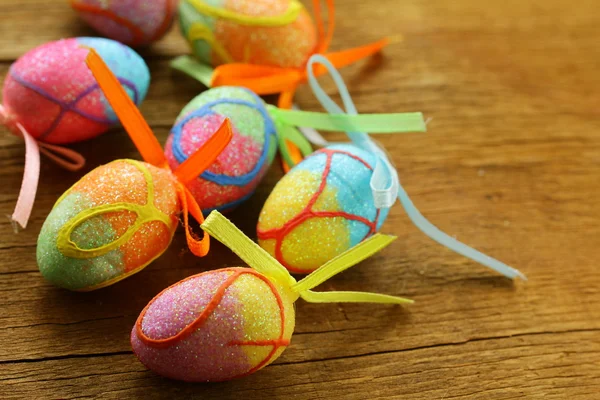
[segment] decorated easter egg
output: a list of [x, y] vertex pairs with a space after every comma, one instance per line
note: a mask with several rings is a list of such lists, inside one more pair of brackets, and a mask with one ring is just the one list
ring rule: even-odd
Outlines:
[[314, 22], [302, 4], [295, 0], [182, 0], [179, 7], [179, 14], [181, 30], [190, 44], [195, 55], [205, 63], [213, 65], [236, 62], [291, 68], [299, 68], [304, 66], [308, 58], [317, 46], [317, 36]]
[[38, 239], [37, 250], [37, 260], [40, 271], [47, 280], [60, 287], [80, 291], [92, 290], [109, 285], [139, 271], [163, 253], [170, 243], [177, 225], [180, 209], [175, 178], [170, 170], [155, 167], [147, 163], [131, 160], [118, 160], [97, 168], [86, 175], [59, 198], [43, 225]]
[[178, 0], [70, 0], [71, 5], [79, 14], [82, 19], [103, 36], [134, 46], [145, 45], [160, 39], [169, 29], [172, 25], [176, 12]]
[[268, 198], [260, 214], [257, 229], [259, 244], [291, 272], [298, 273], [308, 273], [352, 247], [378, 231], [386, 218], [389, 209], [375, 209], [370, 186], [370, 181], [376, 161], [375, 156], [350, 144], [342, 144], [327, 147], [314, 153], [297, 165], [279, 181]]
[[163, 291], [151, 301], [141, 313], [131, 333], [132, 350], [145, 366], [163, 376], [186, 381], [222, 381], [245, 376], [261, 369], [276, 359], [289, 344], [295, 325], [294, 297], [288, 290], [250, 268], [226, 268], [196, 275], [179, 282]]
[[275, 127], [262, 99], [252, 92], [244, 88], [224, 86], [208, 90], [195, 98], [182, 110], [166, 142], [165, 154], [170, 167], [174, 170], [209, 139], [226, 118], [230, 118], [233, 134], [232, 140], [211, 166], [196, 179], [186, 185], [204, 212], [213, 209], [227, 210], [241, 203], [251, 195], [269, 168], [276, 152]]
[[135, 103], [140, 104], [146, 95], [150, 79], [149, 71], [143, 59], [131, 49], [117, 42], [108, 39], [79, 37], [51, 42], [36, 48], [23, 55], [11, 66], [3, 86], [3, 105], [10, 118], [20, 122], [29, 133], [38, 140], [49, 143], [60, 144], [75, 142], [92, 138], [104, 132], [119, 121], [84, 61], [89, 51], [85, 47], [92, 47], [99, 53]]

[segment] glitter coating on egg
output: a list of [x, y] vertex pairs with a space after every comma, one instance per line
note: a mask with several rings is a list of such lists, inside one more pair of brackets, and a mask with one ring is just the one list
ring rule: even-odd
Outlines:
[[43, 225], [37, 242], [37, 260], [40, 271], [46, 279], [57, 286], [72, 290], [85, 291], [107, 286], [139, 271], [163, 253], [170, 243], [178, 223], [178, 218], [181, 208], [177, 194], [176, 179], [169, 170], [158, 168], [146, 163], [132, 160], [118, 160], [97, 168], [86, 175], [59, 198]]
[[131, 333], [131, 342], [134, 353], [144, 365], [158, 374], [174, 379], [197, 382], [230, 380], [248, 375], [268, 365], [281, 355], [290, 342], [295, 322], [294, 299], [286, 290], [263, 275], [249, 268], [226, 268], [198, 274], [177, 283], [166, 289], [154, 298], [141, 313]]
[[79, 13], [80, 17], [99, 33], [104, 36], [132, 46], [146, 45], [159, 39], [164, 36], [172, 25], [176, 14], [178, 0], [70, 0], [71, 6]]
[[312, 154], [297, 165], [279, 181], [267, 200], [260, 214], [257, 229], [259, 244], [291, 272], [298, 273], [308, 273], [349, 249], [379, 230], [387, 216], [389, 209], [376, 209], [373, 201], [370, 182], [376, 160], [373, 155], [350, 144], [342, 144], [327, 147]]
[[272, 163], [276, 150], [275, 126], [262, 100], [254, 93], [244, 88], [224, 86], [208, 90], [195, 98], [183, 109], [167, 140], [165, 154], [170, 167], [174, 170], [209, 139], [227, 116], [230, 120], [233, 132], [232, 140], [211, 166], [195, 180], [186, 185], [205, 213], [213, 209], [228, 210], [243, 202], [252, 194]]
[[182, 33], [188, 40], [196, 57], [204, 63], [216, 66], [222, 64], [236, 62], [290, 68], [302, 68], [317, 46], [317, 36], [314, 22], [304, 7], [296, 0], [182, 0], [179, 7], [179, 16]]
[[3, 104], [11, 119], [21, 123], [32, 136], [43, 142], [58, 144], [71, 143], [92, 138], [104, 132], [119, 121], [84, 61], [89, 51], [84, 47], [92, 47], [100, 54], [135, 103], [140, 104], [146, 95], [150, 80], [149, 70], [142, 58], [129, 47], [108, 39], [79, 37], [47, 43], [28, 52], [17, 60], [10, 68], [3, 87]]

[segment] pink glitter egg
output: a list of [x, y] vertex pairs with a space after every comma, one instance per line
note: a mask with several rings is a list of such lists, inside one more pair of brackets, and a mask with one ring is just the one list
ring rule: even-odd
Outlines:
[[176, 12], [178, 0], [115, 0], [111, 1], [103, 0], [70, 0], [71, 6], [79, 13], [80, 17], [101, 34], [109, 38], [134, 46], [146, 45], [163, 37], [172, 25]]
[[257, 371], [274, 361], [289, 344], [295, 325], [294, 299], [285, 288], [279, 286], [263, 275], [249, 268], [227, 268], [195, 275], [171, 286], [156, 296], [141, 313], [131, 333], [131, 342], [134, 353], [145, 366], [161, 375], [178, 380], [200, 382], [229, 380], [245, 376]]
[[167, 140], [165, 154], [171, 168], [175, 169], [208, 140], [226, 117], [230, 119], [234, 138], [211, 166], [195, 180], [186, 185], [204, 212], [208, 212], [214, 209], [229, 210], [238, 205], [250, 197], [265, 174], [274, 157], [276, 149], [274, 124], [262, 100], [255, 93], [243, 88], [226, 86], [208, 90], [195, 98], [183, 109]]
[[3, 104], [8, 117], [6, 122], [19, 122], [36, 139], [47, 143], [60, 144], [76, 142], [92, 138], [106, 131], [119, 121], [84, 61], [89, 52], [86, 47], [94, 48], [101, 56], [135, 103], [139, 105], [146, 95], [150, 80], [149, 70], [142, 58], [134, 51], [128, 47], [109, 39], [80, 37], [51, 42], [38, 47], [26, 53], [11, 66], [3, 87]]

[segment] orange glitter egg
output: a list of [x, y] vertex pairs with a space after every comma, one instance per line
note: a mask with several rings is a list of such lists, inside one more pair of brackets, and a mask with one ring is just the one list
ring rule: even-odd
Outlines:
[[146, 163], [132, 160], [119, 160], [94, 169], [68, 190], [57, 202], [43, 225], [38, 241], [37, 254], [39, 268], [44, 277], [54, 284], [67, 289], [85, 291], [107, 286], [139, 271], [163, 253], [170, 243], [177, 225], [181, 207], [177, 193], [176, 180], [170, 170], [158, 168]]
[[203, 62], [214, 65], [236, 62], [290, 68], [302, 68], [317, 45], [317, 34], [315, 24], [304, 6], [295, 0], [221, 0], [219, 5], [204, 0], [182, 0], [179, 7], [179, 15], [182, 32], [189, 42], [195, 55]]

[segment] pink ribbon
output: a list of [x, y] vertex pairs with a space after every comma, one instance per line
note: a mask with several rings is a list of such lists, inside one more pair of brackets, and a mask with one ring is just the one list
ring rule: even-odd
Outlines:
[[23, 178], [20, 191], [14, 211], [10, 218], [14, 228], [17, 232], [17, 224], [25, 228], [30, 217], [32, 210], [36, 194], [39, 181], [40, 169], [40, 152], [65, 169], [72, 171], [82, 168], [85, 163], [85, 158], [80, 154], [72, 150], [60, 146], [39, 142], [32, 136], [28, 133], [21, 123], [15, 121], [10, 115], [4, 107], [0, 103], [0, 125], [5, 125], [12, 132], [23, 137], [25, 144], [25, 164]]

